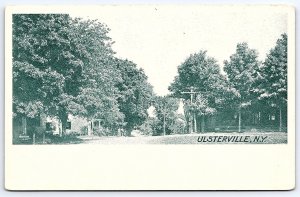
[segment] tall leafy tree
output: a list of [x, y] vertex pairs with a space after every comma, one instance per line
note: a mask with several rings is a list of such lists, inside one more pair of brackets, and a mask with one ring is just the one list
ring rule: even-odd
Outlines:
[[122, 113], [118, 111], [117, 94], [118, 90], [115, 86], [121, 79], [114, 63], [113, 52], [111, 48], [112, 41], [107, 35], [109, 29], [101, 23], [95, 20], [89, 20], [73, 19], [64, 14], [19, 14], [13, 16], [13, 65], [14, 87], [14, 111], [25, 116], [35, 117], [42, 112], [52, 116], [58, 116], [62, 123], [62, 133], [65, 132], [68, 114], [81, 115], [90, 118], [104, 118], [106, 125], [112, 125], [115, 119], [123, 119]]
[[282, 119], [283, 113], [286, 118], [287, 106], [287, 45], [288, 39], [287, 34], [282, 34], [281, 37], [277, 41], [275, 47], [271, 49], [264, 62], [260, 70], [260, 78], [258, 86], [259, 99], [266, 101], [270, 104], [269, 105], [273, 106], [277, 108], [279, 112], [279, 130], [281, 131], [283, 126]]
[[147, 111], [150, 102], [153, 96], [153, 90], [151, 85], [147, 81], [147, 77], [142, 69], [138, 69], [135, 63], [131, 62], [131, 61], [119, 59], [115, 59], [116, 66], [118, 70], [121, 75], [121, 80], [116, 86], [119, 91], [118, 101], [120, 112], [122, 112], [125, 116], [124, 120], [126, 124], [126, 128], [128, 132], [128, 135], [130, 135], [130, 131], [136, 126], [140, 125], [146, 120], [147, 116]]
[[94, 119], [101, 119], [103, 126], [108, 127], [112, 129], [118, 127], [118, 123], [123, 122], [124, 116], [120, 111], [117, 99], [119, 96], [119, 91], [116, 85], [120, 83], [122, 79], [119, 71], [115, 63], [114, 53], [111, 48], [113, 42], [107, 34], [109, 32], [109, 28], [96, 20], [84, 20], [76, 18], [72, 22], [72, 33], [73, 49], [77, 56], [81, 58], [84, 64], [83, 71], [83, 82], [78, 95], [77, 99], [84, 107], [84, 111], [81, 111], [81, 114], [91, 120]]
[[[222, 101], [221, 97], [222, 98], [230, 92], [230, 88], [227, 86], [225, 78], [220, 73], [220, 68], [215, 59], [206, 55], [206, 51], [202, 51], [190, 55], [178, 68], [178, 74], [173, 82], [169, 87], [169, 89], [175, 97], [184, 98], [185, 100], [185, 113], [187, 121], [192, 118], [194, 132], [198, 131], [197, 130], [196, 125], [197, 116], [206, 116], [214, 113], [217, 109], [221, 102], [217, 101]], [[196, 92], [194, 93], [188, 93], [190, 92]]]
[[35, 117], [42, 111], [52, 115], [58, 115], [62, 121], [63, 129], [66, 129], [67, 114], [68, 110], [80, 107], [74, 100], [78, 93], [82, 77], [82, 70], [83, 64], [81, 60], [72, 53], [69, 36], [70, 34], [69, 30], [71, 18], [65, 14], [15, 14], [13, 17], [13, 78], [14, 82], [13, 87], [13, 93], [14, 97], [13, 102], [15, 112], [28, 116]]
[[231, 55], [229, 61], [225, 60], [224, 63], [224, 69], [228, 77], [229, 84], [236, 90], [236, 96], [235, 103], [237, 107], [238, 111], [239, 129], [239, 133], [241, 130], [241, 109], [250, 106], [253, 98], [253, 94], [251, 94], [253, 89], [253, 85], [257, 78], [257, 71], [259, 67], [260, 63], [257, 59], [258, 55], [257, 51], [253, 49], [250, 49], [247, 43], [238, 43], [235, 54]]

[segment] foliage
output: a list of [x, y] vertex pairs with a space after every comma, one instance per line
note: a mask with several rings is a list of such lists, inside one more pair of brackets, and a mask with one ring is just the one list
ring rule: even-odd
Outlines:
[[286, 34], [282, 34], [281, 37], [277, 41], [275, 47], [271, 49], [259, 71], [259, 77], [255, 86], [254, 91], [258, 99], [256, 105], [260, 106], [264, 105], [263, 109], [277, 115], [279, 121], [276, 121], [279, 127], [279, 131], [282, 131], [283, 125], [287, 125], [287, 45], [288, 39]]
[[[71, 18], [65, 14], [15, 14], [13, 17], [13, 76], [14, 82], [13, 89], [15, 112], [28, 116], [34, 117], [43, 112], [49, 115], [58, 116], [62, 121], [63, 130], [65, 130], [68, 113], [75, 113], [83, 107], [75, 100], [82, 82], [82, 73], [83, 63], [79, 57], [73, 53], [72, 44], [70, 37]], [[28, 104], [36, 107], [20, 109]], [[33, 108], [38, 110], [32, 111]]]
[[153, 135], [158, 136], [156, 135], [171, 134], [175, 134], [184, 133], [185, 129], [185, 120], [183, 116], [177, 113], [177, 112], [179, 105], [179, 99], [168, 96], [155, 96], [157, 97], [153, 97], [153, 106], [155, 109], [155, 117], [147, 117], [144, 123], [139, 127], [143, 134], [146, 135]]
[[138, 69], [136, 65], [132, 62], [127, 60], [115, 59], [117, 69], [121, 75], [121, 81], [115, 85], [117, 86], [119, 92], [118, 101], [120, 111], [125, 115], [124, 122], [126, 122], [126, 129], [129, 131], [133, 129], [133, 127], [141, 125], [146, 120], [147, 116], [147, 109], [151, 100], [153, 96], [153, 92], [152, 87], [147, 81], [147, 77], [142, 69]]
[[220, 74], [220, 68], [215, 59], [206, 55], [206, 51], [199, 51], [201, 52], [190, 55], [178, 68], [178, 75], [170, 86], [169, 85], [169, 90], [172, 92], [174, 96], [182, 98], [188, 100], [190, 96], [189, 94], [183, 94], [182, 92], [186, 91], [190, 91], [190, 88], [193, 87], [195, 92], [201, 94], [200, 98], [206, 98], [208, 106], [215, 106], [218, 104], [217, 100], [222, 98], [231, 91], [226, 82], [225, 77]]
[[[106, 135], [114, 135], [117, 129], [123, 127], [130, 133], [133, 128], [138, 126], [145, 135], [157, 135], [177, 133], [183, 133], [188, 126], [189, 120], [193, 118], [195, 122], [199, 116], [204, 122], [206, 116], [214, 115], [218, 111], [225, 111], [234, 108], [249, 108], [249, 113], [255, 111], [254, 107], [259, 108], [266, 105], [280, 109], [280, 120], [281, 118], [281, 110], [286, 110], [287, 98], [287, 34], [282, 34], [262, 65], [257, 59], [258, 55], [255, 49], [250, 49], [247, 43], [239, 43], [234, 54], [229, 59], [224, 61], [225, 77], [220, 72], [220, 67], [214, 58], [207, 56], [206, 51], [200, 51], [189, 56], [178, 68], [178, 74], [169, 87], [172, 96], [159, 97], [154, 95], [152, 86], [148, 83], [146, 74], [132, 61], [116, 58], [112, 49], [113, 42], [108, 35], [110, 29], [104, 24], [96, 20], [72, 19], [68, 14], [13, 14], [13, 114], [33, 118], [37, 118], [43, 113], [49, 116], [56, 116], [60, 119], [64, 132], [69, 114], [83, 116], [89, 120], [96, 119], [101, 119], [101, 126]], [[150, 102], [154, 102], [156, 113], [156, 118], [150, 118], [146, 115]], [[184, 99], [185, 118], [177, 114], [179, 98]], [[189, 91], [194, 91], [192, 98]]]
[[238, 43], [235, 54], [230, 56], [230, 61], [224, 60], [224, 69], [228, 77], [229, 84], [236, 90], [236, 98], [239, 104], [250, 102], [253, 97], [251, 94], [253, 87], [253, 85], [258, 77], [258, 73], [257, 73], [260, 63], [257, 59], [258, 55], [257, 51], [249, 48], [247, 43]]
[[279, 104], [280, 103], [285, 104], [287, 100], [287, 34], [282, 34], [280, 39], [277, 40], [276, 45], [273, 49], [271, 49], [265, 61], [260, 69], [260, 78], [258, 87], [257, 91], [259, 92], [259, 99], [264, 99], [269, 100], [273, 103]]
[[151, 136], [156, 134], [158, 129], [157, 126], [158, 126], [158, 122], [159, 122], [157, 118], [146, 118], [146, 119], [143, 124], [139, 127], [141, 131], [143, 134], [144, 135]]
[[[190, 55], [178, 68], [178, 74], [173, 82], [169, 87], [169, 89], [174, 96], [185, 99], [185, 107], [184, 105], [186, 119], [189, 121], [195, 113], [199, 116], [203, 116], [210, 115], [216, 112], [224, 103], [228, 97], [234, 93], [232, 89], [228, 85], [225, 77], [220, 74], [220, 68], [215, 59], [206, 55], [206, 51], [202, 51]], [[193, 98], [191, 98], [190, 91], [197, 92], [192, 95]]]
[[[56, 24], [56, 23], [68, 26], [68, 24], [64, 21], [69, 20], [66, 15], [13, 15], [13, 78], [14, 82], [13, 89], [13, 101], [16, 112], [33, 117], [43, 110], [47, 110], [53, 103], [54, 98], [64, 91], [64, 85], [66, 81], [62, 73], [62, 69], [57, 69], [56, 64], [62, 64], [64, 60], [69, 64], [67, 57], [62, 53], [62, 49], [65, 49], [68, 42], [66, 36], [65, 38], [66, 31], [60, 29]], [[56, 58], [50, 58], [54, 53], [58, 54]], [[27, 107], [29, 105], [32, 107]]]
[[184, 116], [176, 114], [173, 119], [169, 119], [172, 121], [168, 121], [171, 123], [167, 125], [169, 126], [167, 127], [171, 135], [172, 134], [184, 134], [186, 130], [186, 122]]
[[114, 129], [127, 123], [128, 130], [136, 125], [142, 124], [146, 117], [146, 109], [152, 95], [152, 89], [143, 70], [137, 68], [135, 64], [127, 60], [122, 60], [115, 58], [111, 46], [113, 42], [108, 36], [109, 28], [96, 20], [83, 20], [78, 18], [72, 19], [68, 14], [14, 14], [13, 19], [13, 104], [14, 113], [37, 118], [41, 112], [51, 116], [58, 116], [62, 123], [63, 131], [65, 130], [68, 114], [78, 115], [92, 119], [102, 119], [103, 126]]
[[258, 71], [260, 63], [257, 59], [258, 55], [257, 51], [249, 48], [247, 43], [238, 43], [235, 54], [230, 56], [230, 61], [224, 60], [224, 69], [227, 75], [230, 86], [234, 88], [236, 92], [235, 96], [231, 101], [231, 107], [237, 109], [239, 116], [238, 115], [239, 133], [241, 130], [242, 120], [241, 115], [242, 114], [241, 109], [244, 108], [248, 108], [252, 104], [254, 104], [253, 99], [255, 98], [254, 93], [254, 85], [258, 78]]
[[83, 20], [76, 18], [72, 22], [72, 39], [74, 43], [73, 47], [78, 57], [80, 57], [85, 65], [83, 69], [83, 83], [80, 89], [77, 99], [80, 104], [84, 106], [84, 110], [79, 113], [82, 115], [88, 117], [88, 119], [101, 119], [103, 126], [116, 129], [124, 119], [124, 115], [120, 112], [117, 100], [119, 93], [116, 85], [122, 80], [120, 72], [118, 72], [113, 55], [114, 53], [110, 47], [113, 43], [107, 35], [109, 29], [103, 24], [95, 20]]
[[[168, 134], [175, 133], [179, 133], [179, 129], [180, 130], [182, 125], [180, 125], [179, 118], [182, 118], [177, 112], [179, 105], [179, 99], [168, 96], [157, 96], [155, 99], [155, 103], [154, 105], [156, 110], [156, 116], [158, 120], [156, 127], [155, 134], [156, 135], [161, 135], [164, 133], [164, 129], [165, 129], [165, 133]], [[176, 126], [180, 126], [179, 128], [175, 128]], [[165, 128], [164, 128], [164, 124], [165, 124]]]

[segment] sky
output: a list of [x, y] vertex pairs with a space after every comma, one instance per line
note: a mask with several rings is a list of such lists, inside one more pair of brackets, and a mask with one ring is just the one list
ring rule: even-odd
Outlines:
[[201, 50], [206, 50], [208, 56], [213, 57], [217, 60], [222, 70], [224, 60], [229, 60], [229, 58], [235, 51], [237, 43], [243, 42], [247, 42], [250, 48], [256, 49], [259, 54], [259, 60], [264, 60], [269, 50], [275, 46], [277, 40], [283, 32], [287, 32], [287, 11], [279, 6], [266, 7], [266, 6], [259, 7], [253, 6], [248, 8], [244, 7], [230, 6], [222, 7], [182, 5], [173, 6], [161, 5], [135, 6], [126, 5], [128, 6], [95, 6], [91, 9], [80, 8], [75, 12], [69, 13], [73, 16], [77, 16], [87, 19], [97, 19], [101, 22], [106, 24], [111, 30], [109, 34], [114, 42], [113, 49], [116, 53], [116, 57], [130, 60], [137, 64], [138, 68], [143, 68], [156, 94], [161, 95], [169, 94], [168, 87], [172, 82], [177, 74], [177, 68], [190, 54], [199, 52]]

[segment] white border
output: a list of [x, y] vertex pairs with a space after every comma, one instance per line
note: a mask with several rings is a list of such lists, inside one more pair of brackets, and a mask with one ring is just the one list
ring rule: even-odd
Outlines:
[[[176, 190], [189, 189], [193, 190], [198, 189], [212, 190], [217, 189], [226, 190], [237, 189], [241, 190], [258, 189], [291, 189], [294, 185], [295, 165], [295, 154], [294, 150], [295, 144], [295, 122], [294, 118], [289, 118], [288, 145], [230, 145], [222, 146], [218, 145], [202, 146], [186, 145], [182, 146], [174, 145], [156, 145], [144, 146], [140, 145], [128, 146], [115, 145], [111, 146], [78, 146], [74, 145], [64, 146], [11, 146], [11, 132], [6, 132], [6, 189], [32, 189], [58, 189], [62, 190], [75, 189], [118, 189], [122, 190], [135, 189], [157, 190], [166, 189], [172, 189]], [[295, 62], [294, 44], [295, 29], [289, 24], [289, 107], [289, 117], [295, 117], [295, 104], [294, 94], [295, 86], [290, 84], [295, 84]], [[6, 131], [12, 128], [8, 123], [11, 122], [11, 94], [8, 89], [11, 85], [11, 66], [11, 53], [6, 59], [5, 81], [6, 89], [5, 99], [6, 103]], [[10, 34], [6, 34], [6, 46], [7, 52], [11, 51]], [[127, 172], [118, 170], [118, 164], [122, 164], [131, 169]], [[167, 165], [158, 169], [152, 167], [158, 165], [152, 161], [159, 161]], [[20, 164], [25, 168], [33, 170], [25, 171], [19, 168]], [[295, 24], [292, 14], [289, 22]], [[101, 159], [95, 159], [95, 155], [101, 155]], [[9, 14], [7, 14], [5, 19], [9, 21]], [[44, 7], [48, 12], [51, 7]], [[9, 31], [8, 25], [5, 31]], [[105, 170], [99, 170], [99, 166]], [[178, 165], [182, 167], [177, 169]], [[80, 169], [79, 173], [76, 169]]]

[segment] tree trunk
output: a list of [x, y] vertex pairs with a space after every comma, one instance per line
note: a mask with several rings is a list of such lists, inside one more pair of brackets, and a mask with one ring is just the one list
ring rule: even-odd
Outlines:
[[165, 116], [164, 114], [163, 119], [163, 133], [164, 137], [166, 134], [166, 125], [165, 120], [166, 122]]
[[43, 142], [42, 142], [44, 145], [45, 141], [45, 130], [43, 133]]
[[201, 132], [204, 132], [205, 130], [205, 117], [206, 116], [202, 115], [201, 122]]
[[193, 133], [193, 116], [192, 114], [189, 118], [189, 125], [188, 123], [189, 127], [189, 132], [190, 134]]
[[93, 119], [88, 122], [87, 131], [87, 135], [90, 136], [93, 134]]
[[26, 116], [23, 116], [22, 119], [22, 135], [27, 135], [27, 121]]
[[134, 129], [130, 127], [131, 128], [128, 128], [126, 133], [128, 134], [126, 135], [130, 137], [131, 135], [131, 130]]
[[186, 133], [189, 133], [190, 132], [189, 127], [190, 129], [189, 124], [189, 119], [187, 115], [186, 118]]
[[197, 118], [196, 120], [197, 116], [196, 118], [196, 113], [194, 113], [194, 123], [195, 133], [197, 133]]
[[66, 130], [67, 120], [65, 118], [61, 120], [62, 122], [62, 131], [61, 135], [64, 136], [66, 134]]
[[210, 126], [213, 130], [214, 131], [215, 131], [216, 123], [216, 115], [213, 115], [211, 118], [211, 126]]
[[62, 109], [61, 112], [60, 118], [62, 125], [61, 136], [64, 136], [66, 133], [66, 129], [67, 125], [68, 115], [66, 111], [66, 109]]
[[238, 127], [238, 131], [241, 132], [241, 108], [239, 108], [239, 110], [238, 114], [239, 112], [238, 116], [238, 120], [239, 122]]
[[282, 111], [280, 106], [279, 108], [279, 132], [283, 131], [282, 130]]
[[195, 133], [196, 132], [195, 127], [195, 121], [196, 123], [195, 118], [195, 114], [193, 111], [192, 116], [192, 129], [191, 133]]
[[191, 119], [191, 126], [190, 124], [191, 128], [190, 134], [191, 133], [195, 132], [194, 131], [194, 115], [192, 112]]
[[33, 138], [32, 136], [33, 140], [33, 144], [35, 144], [35, 132], [33, 132]]

